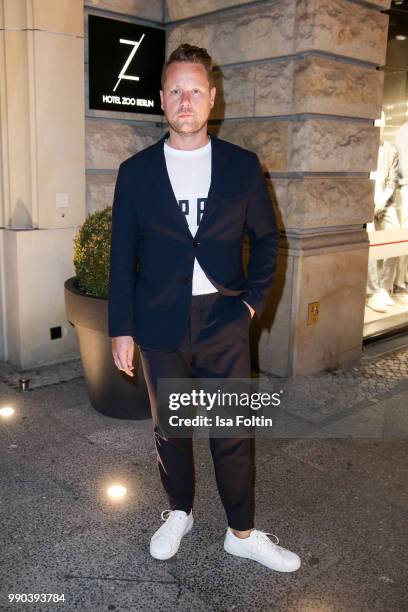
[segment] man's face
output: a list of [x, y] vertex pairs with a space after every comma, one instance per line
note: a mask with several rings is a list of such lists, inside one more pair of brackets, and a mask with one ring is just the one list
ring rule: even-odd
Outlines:
[[206, 70], [202, 64], [190, 62], [176, 62], [167, 67], [163, 88], [160, 92], [161, 102], [161, 107], [164, 111], [167, 120], [172, 129], [178, 133], [191, 134], [197, 132], [207, 123], [208, 117], [213, 106], [216, 92], [215, 86], [210, 89], [209, 81]]

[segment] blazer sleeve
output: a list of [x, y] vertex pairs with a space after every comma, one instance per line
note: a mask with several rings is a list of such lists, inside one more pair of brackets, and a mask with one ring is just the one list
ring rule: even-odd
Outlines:
[[134, 324], [134, 289], [137, 276], [136, 263], [141, 235], [141, 229], [136, 212], [136, 208], [126, 170], [122, 162], [119, 168], [114, 194], [112, 209], [112, 228], [109, 265], [108, 302], [108, 333], [109, 337], [124, 336], [133, 336]]
[[246, 226], [250, 247], [250, 253], [245, 288], [246, 292], [245, 299], [255, 310], [258, 317], [264, 309], [268, 293], [273, 281], [276, 270], [279, 237], [280, 233], [277, 225], [276, 218], [268, 191], [263, 171], [258, 156], [254, 153], [254, 165], [255, 165], [253, 186], [251, 190], [247, 209]]

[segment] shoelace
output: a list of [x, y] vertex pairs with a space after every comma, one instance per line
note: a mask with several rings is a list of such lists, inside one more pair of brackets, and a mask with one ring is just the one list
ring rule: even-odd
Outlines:
[[[174, 511], [167, 509], [162, 511], [161, 515], [161, 519], [166, 522], [165, 523], [166, 527], [166, 531], [168, 530], [170, 533], [177, 534], [177, 526], [178, 520], [180, 517], [176, 518], [176, 515], [171, 513]], [[167, 516], [164, 515], [168, 512]]]
[[[271, 544], [278, 549], [281, 549], [281, 547], [277, 545], [279, 544], [279, 539], [275, 534], [258, 530], [255, 530], [255, 531], [257, 538], [257, 546], [258, 550], [260, 549], [265, 542]], [[268, 536], [272, 536], [277, 539], [276, 544], [269, 539]]]
[[[169, 515], [172, 511], [170, 509], [166, 509], [162, 511], [161, 516], [161, 518], [164, 522], [168, 517]], [[166, 514], [164, 513], [169, 513], [166, 518], [164, 515]]]

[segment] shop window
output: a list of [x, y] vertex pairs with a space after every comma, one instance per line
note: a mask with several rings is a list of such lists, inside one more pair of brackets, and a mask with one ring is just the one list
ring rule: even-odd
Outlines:
[[375, 207], [373, 220], [366, 225], [370, 243], [364, 326], [364, 334], [365, 338], [408, 327], [408, 1], [395, 1], [388, 12], [390, 16], [386, 64], [384, 70], [384, 81], [383, 104], [381, 116], [375, 123], [380, 129], [380, 143], [376, 169], [371, 176], [375, 183]]

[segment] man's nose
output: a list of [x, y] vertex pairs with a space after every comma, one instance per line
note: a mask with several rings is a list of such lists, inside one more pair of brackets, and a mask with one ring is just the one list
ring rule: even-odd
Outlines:
[[190, 94], [189, 92], [182, 92], [180, 103], [181, 105], [186, 104], [190, 104], [191, 101]]

